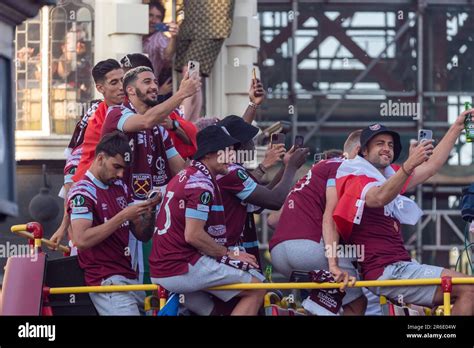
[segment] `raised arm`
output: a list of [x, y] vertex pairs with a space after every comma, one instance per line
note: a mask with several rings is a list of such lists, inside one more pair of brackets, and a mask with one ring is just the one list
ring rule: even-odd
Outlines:
[[426, 142], [419, 144], [415, 147], [407, 160], [402, 165], [401, 169], [399, 170], [382, 185], [373, 187], [369, 189], [365, 197], [366, 205], [371, 208], [382, 207], [391, 202], [400, 193], [408, 178], [412, 174], [414, 170], [428, 159], [432, 152], [433, 146], [430, 142]]
[[151, 108], [144, 113], [146, 114], [133, 114], [124, 121], [122, 128], [123, 132], [137, 132], [142, 130], [149, 129], [164, 122], [168, 115], [183, 102], [183, 100], [193, 95], [199, 91], [201, 87], [200, 79], [193, 78], [189, 78], [188, 74], [186, 74], [182, 81], [179, 89], [175, 94], [165, 101]]
[[411, 180], [407, 188], [407, 189], [411, 189], [424, 182], [437, 173], [442, 166], [446, 163], [453, 148], [464, 127], [464, 121], [467, 113], [474, 113], [474, 108], [461, 113], [442, 139], [434, 149], [433, 154], [429, 159], [418, 167]]
[[265, 98], [265, 92], [263, 88], [263, 84], [261, 83], [259, 79], [252, 79], [250, 88], [249, 93], [249, 98], [250, 102], [245, 111], [242, 117], [244, 121], [250, 124], [254, 121], [256, 114], [257, 109], [263, 102]]

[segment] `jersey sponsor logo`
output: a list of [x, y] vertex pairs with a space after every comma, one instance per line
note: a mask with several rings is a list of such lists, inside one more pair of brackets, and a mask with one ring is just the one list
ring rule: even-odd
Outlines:
[[211, 199], [211, 193], [207, 191], [202, 193], [201, 192], [200, 199], [199, 197], [201, 203], [207, 205], [208, 205]]
[[244, 170], [240, 169], [237, 172], [237, 176], [243, 181], [245, 181], [249, 176]]
[[72, 207], [79, 207], [84, 205], [85, 203], [85, 198], [81, 195], [77, 195], [72, 199], [71, 203]]
[[129, 145], [132, 151], [133, 154], [134, 150], [134, 139], [132, 138], [131, 140], [130, 138]]
[[213, 226], [209, 226], [207, 231], [210, 236], [216, 237], [225, 235], [226, 231], [226, 229], [225, 225], [211, 225]]
[[125, 198], [126, 197], [121, 196], [121, 197], [116, 198], [116, 200], [121, 209], [124, 209], [128, 206], [127, 201]]
[[133, 174], [132, 177], [132, 188], [136, 197], [140, 199], [144, 199], [146, 198], [148, 193], [151, 188], [151, 175], [147, 174]]
[[198, 204], [197, 203], [197, 208], [196, 208], [198, 211], [209, 212], [210, 209], [208, 205]]
[[147, 144], [146, 135], [145, 131], [140, 131], [142, 132], [137, 133], [137, 145], [144, 144], [145, 147], [147, 147]]

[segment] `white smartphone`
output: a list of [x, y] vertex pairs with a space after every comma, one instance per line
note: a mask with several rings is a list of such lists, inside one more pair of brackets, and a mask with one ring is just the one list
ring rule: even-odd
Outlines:
[[432, 130], [424, 129], [420, 129], [418, 133], [418, 143], [420, 143], [426, 140], [430, 140], [433, 139], [433, 134]]
[[189, 61], [188, 64], [188, 69], [189, 77], [192, 78], [197, 78], [199, 77], [200, 65], [198, 61]]

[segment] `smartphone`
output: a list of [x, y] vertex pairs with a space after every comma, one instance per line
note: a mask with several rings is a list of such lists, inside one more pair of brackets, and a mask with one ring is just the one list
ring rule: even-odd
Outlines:
[[304, 136], [298, 135], [296, 135], [295, 138], [294, 142], [294, 146], [297, 148], [299, 148], [303, 147], [304, 143]]
[[272, 147], [277, 144], [284, 144], [285, 142], [285, 134], [281, 133], [273, 133], [271, 136], [271, 147]]
[[326, 159], [326, 155], [323, 153], [316, 153], [314, 156], [314, 164], [315, 164], [321, 161]]
[[255, 80], [257, 80], [256, 70], [255, 66], [252, 71], [252, 78]]
[[155, 25], [155, 30], [159, 32], [168, 32], [169, 30], [169, 26], [163, 23], [159, 23]]
[[189, 61], [188, 64], [188, 69], [189, 77], [195, 77], [195, 78], [199, 77], [200, 65], [198, 61]]
[[160, 193], [160, 191], [158, 190], [152, 190], [148, 193], [147, 198], [147, 200], [153, 200], [157, 198], [157, 197]]
[[432, 130], [424, 129], [420, 129], [418, 133], [418, 143], [420, 143], [424, 141], [425, 140], [430, 140], [433, 138], [433, 134]]

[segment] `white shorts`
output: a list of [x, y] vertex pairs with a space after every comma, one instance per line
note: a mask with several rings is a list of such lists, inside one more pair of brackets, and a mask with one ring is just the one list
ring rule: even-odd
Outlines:
[[[430, 286], [385, 287], [369, 288], [369, 289], [379, 296], [382, 295], [396, 303], [402, 304], [413, 304], [430, 307], [434, 305], [434, 298], [436, 291], [439, 286]], [[383, 273], [377, 280], [395, 280], [410, 279], [433, 278], [440, 278], [443, 268], [441, 267], [424, 264], [420, 264], [414, 260], [410, 262], [406, 261], [397, 262], [386, 266]]]
[[211, 287], [236, 283], [250, 283], [253, 276], [249, 273], [218, 262], [214, 259], [208, 256], [202, 256], [194, 265], [188, 264], [189, 270], [187, 274], [161, 278], [150, 278], [153, 283], [164, 287], [169, 291], [181, 294], [180, 300], [187, 308], [200, 315], [209, 315], [214, 307], [213, 302], [208, 294], [211, 294], [226, 302], [238, 295], [242, 291], [238, 290], [227, 290], [212, 291], [206, 289]]
[[[119, 292], [97, 293], [90, 293], [90, 297], [99, 315], [104, 316], [138, 316], [144, 314], [144, 307], [145, 291], [130, 291], [128, 292]], [[114, 275], [102, 281], [101, 285], [139, 285], [138, 281], [135, 279], [129, 279], [121, 275]]]

